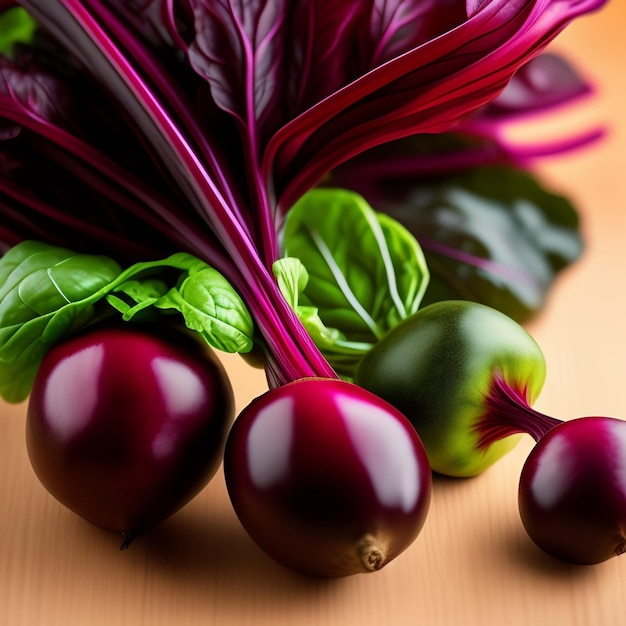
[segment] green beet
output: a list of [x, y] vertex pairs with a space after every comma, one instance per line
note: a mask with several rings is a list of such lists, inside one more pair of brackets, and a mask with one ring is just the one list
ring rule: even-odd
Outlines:
[[490, 438], [486, 446], [480, 443], [485, 433], [485, 420], [490, 410], [486, 401], [498, 376], [530, 405], [536, 400], [544, 383], [546, 370], [544, 356], [534, 339], [516, 322], [499, 311], [478, 303], [451, 300], [432, 304], [420, 310], [390, 331], [361, 361], [355, 374], [356, 383], [386, 400], [400, 410], [413, 424], [424, 444], [433, 470], [444, 475], [463, 477], [479, 474], [513, 448], [521, 436], [514, 430], [500, 430], [498, 439]]

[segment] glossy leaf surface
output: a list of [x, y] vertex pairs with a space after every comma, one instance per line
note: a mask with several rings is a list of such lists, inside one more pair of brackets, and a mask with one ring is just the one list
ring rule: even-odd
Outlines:
[[285, 256], [299, 258], [310, 276], [303, 292], [303, 303], [316, 307], [322, 320], [327, 326], [337, 328], [351, 341], [374, 343], [399, 322], [417, 310], [428, 282], [428, 272], [422, 252], [414, 237], [403, 227], [389, 216], [376, 213], [361, 196], [344, 190], [316, 189], [305, 195], [290, 211], [286, 224], [283, 241]]
[[187, 326], [200, 333], [209, 345], [224, 351], [245, 352], [252, 348], [253, 323], [243, 302], [224, 277], [203, 262], [183, 252], [161, 261], [136, 264], [124, 270], [113, 260], [102, 256], [78, 254], [70, 250], [38, 242], [25, 241], [13, 248], [0, 259], [0, 393], [8, 402], [25, 399], [42, 358], [54, 343], [69, 334], [117, 311], [127, 320], [149, 309], [173, 309], [181, 313]]

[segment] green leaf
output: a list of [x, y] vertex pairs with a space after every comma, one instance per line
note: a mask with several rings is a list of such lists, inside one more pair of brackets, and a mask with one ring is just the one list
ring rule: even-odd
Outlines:
[[0, 53], [9, 56], [12, 54], [13, 47], [15, 43], [22, 42], [26, 43], [31, 41], [34, 33], [37, 28], [37, 24], [29, 14], [22, 7], [13, 7], [0, 13]]
[[305, 289], [309, 279], [307, 270], [299, 259], [292, 257], [286, 257], [276, 261], [272, 268], [281, 292], [298, 317], [316, 345], [323, 353], [335, 370], [345, 378], [351, 378], [355, 367], [359, 360], [374, 346], [370, 343], [351, 341], [338, 329], [327, 327], [320, 318], [318, 308], [299, 304], [300, 296]]
[[8, 251], [0, 261], [0, 394], [6, 401], [15, 402], [23, 400], [28, 394], [41, 359], [58, 338], [92, 321], [98, 315], [94, 306], [101, 289], [112, 282], [121, 272], [121, 268], [112, 260], [101, 256], [77, 254], [69, 250], [27, 240]]
[[[136, 264], [125, 270], [111, 287], [107, 297], [109, 304], [122, 313], [124, 320], [129, 321], [139, 313], [145, 316], [146, 312], [158, 310], [167, 312], [176, 311], [181, 314], [187, 327], [191, 330], [198, 332], [211, 347], [226, 352], [249, 352], [253, 346], [254, 323], [248, 310], [238, 293], [220, 273], [200, 259], [186, 253], [177, 253], [163, 260]], [[164, 275], [174, 275], [176, 280], [164, 281]], [[172, 273], [172, 269], [180, 271]]]
[[246, 306], [227, 280], [213, 268], [207, 265], [194, 267], [182, 281], [179, 286], [170, 290], [155, 302], [154, 306], [160, 309], [177, 309], [183, 316], [187, 327], [201, 334], [212, 347], [227, 352], [247, 353], [253, 348], [254, 324]]
[[126, 320], [179, 312], [190, 329], [198, 331], [211, 346], [220, 350], [245, 352], [252, 348], [253, 322], [240, 297], [222, 275], [199, 259], [185, 253], [176, 254], [162, 260], [136, 264], [124, 270], [113, 260], [103, 256], [79, 254], [67, 249], [26, 240], [11, 249], [0, 259], [0, 395], [9, 402], [19, 402], [27, 397], [40, 362], [52, 345], [70, 333], [117, 312]]
[[543, 307], [552, 286], [560, 271], [579, 257], [583, 248], [577, 213], [568, 199], [547, 190], [532, 175], [511, 167], [493, 166], [474, 169], [455, 176], [408, 186], [401, 192], [396, 185], [395, 196], [375, 205], [409, 228], [421, 244], [430, 268], [431, 280], [422, 305], [445, 299], [464, 299], [481, 302], [501, 311], [522, 323]]
[[350, 342], [374, 344], [399, 322], [417, 310], [428, 282], [428, 272], [421, 248], [413, 236], [402, 226], [388, 216], [376, 213], [360, 195], [346, 190], [320, 188], [310, 191], [297, 202], [287, 215], [283, 243], [285, 256], [298, 258], [307, 270], [309, 279], [301, 299], [303, 304], [316, 307], [320, 317], [326, 327], [337, 328]]
[[280, 290], [283, 296], [295, 312], [298, 308], [300, 295], [304, 290], [309, 280], [309, 276], [307, 270], [299, 259], [294, 257], [286, 257], [276, 261], [273, 265], [272, 269]]

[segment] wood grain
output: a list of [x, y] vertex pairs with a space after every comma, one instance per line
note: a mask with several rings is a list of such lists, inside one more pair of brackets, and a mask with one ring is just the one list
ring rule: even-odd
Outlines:
[[[517, 477], [532, 441], [526, 440], [496, 466], [475, 479], [461, 481], [436, 479], [432, 509], [424, 531], [411, 549], [379, 573], [332, 581], [313, 581], [291, 574], [273, 563], [255, 547], [239, 525], [230, 506], [221, 474], [185, 509], [123, 553], [118, 550], [118, 538], [90, 526], [59, 505], [40, 486], [29, 467], [23, 438], [25, 406], [0, 405], [0, 624], [10, 626], [196, 626], [294, 626], [376, 625], [481, 626], [523, 625], [613, 626], [626, 616], [626, 560], [616, 559], [595, 567], [571, 567], [545, 557], [530, 542], [521, 528], [516, 505]], [[614, 0], [604, 10], [572, 25], [553, 45], [597, 81], [599, 96], [583, 106], [582, 121], [605, 121], [611, 126], [608, 140], [593, 149], [541, 164], [541, 171], [548, 185], [573, 197], [581, 212], [588, 247], [582, 260], [562, 276], [545, 311], [528, 326], [544, 350], [548, 363], [548, 380], [536, 408], [566, 418], [592, 413], [626, 418], [624, 379], [626, 368], [626, 168], [626, 125], [623, 109], [626, 104], [626, 41], [626, 2]], [[265, 389], [263, 376], [234, 356], [224, 359], [235, 383], [239, 408]], [[574, 114], [552, 120], [550, 130], [578, 122]]]

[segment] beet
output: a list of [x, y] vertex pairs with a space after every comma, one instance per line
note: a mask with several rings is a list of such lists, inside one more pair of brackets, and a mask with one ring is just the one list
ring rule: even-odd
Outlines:
[[27, 451], [34, 471], [46, 489], [59, 501], [95, 525], [123, 534], [125, 547], [136, 536], [167, 518], [197, 494], [215, 474], [220, 464], [227, 433], [234, 416], [234, 400], [231, 386], [222, 365], [208, 348], [190, 335], [161, 324], [157, 329], [131, 325], [85, 332], [53, 347], [46, 355], [36, 376], [28, 404], [26, 428]]
[[414, 428], [402, 414], [380, 398], [353, 384], [339, 380], [313, 378], [299, 380], [271, 390], [253, 401], [237, 418], [228, 438], [224, 460], [226, 482], [233, 506], [243, 526], [262, 549], [278, 562], [295, 571], [316, 576], [333, 577], [379, 570], [411, 545], [423, 527], [429, 507], [432, 485], [431, 471], [424, 448]]

